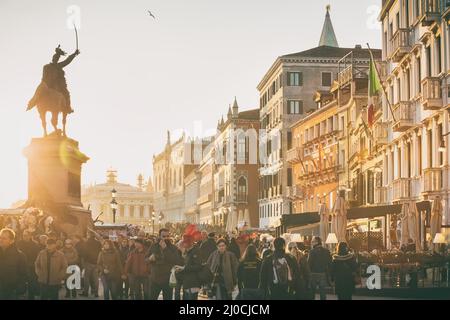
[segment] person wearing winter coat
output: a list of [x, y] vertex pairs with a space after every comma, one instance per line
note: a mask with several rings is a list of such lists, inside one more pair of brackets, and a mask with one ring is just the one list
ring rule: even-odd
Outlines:
[[162, 290], [164, 300], [172, 300], [173, 290], [169, 285], [169, 281], [172, 268], [176, 265], [180, 266], [184, 264], [184, 261], [176, 246], [171, 243], [170, 238], [170, 234], [168, 229], [162, 228], [159, 232], [159, 239], [150, 249], [150, 255], [149, 259], [150, 263], [150, 300], [157, 300]]
[[22, 240], [17, 241], [17, 248], [26, 256], [28, 280], [27, 281], [27, 298], [30, 300], [34, 300], [39, 293], [39, 286], [37, 281], [37, 277], [35, 271], [34, 263], [38, 255], [41, 250], [39, 244], [32, 239], [32, 234], [27, 230], [25, 230], [22, 235]]
[[[129, 242], [127, 238], [124, 238], [120, 241], [118, 250], [121, 258], [122, 266], [124, 267], [126, 263], [128, 256], [132, 250], [130, 246], [129, 247]], [[122, 277], [120, 285], [120, 290], [119, 294], [121, 299], [125, 299], [126, 300], [129, 298], [130, 294], [130, 280], [127, 276], [126, 278]]]
[[261, 266], [262, 262], [257, 251], [256, 246], [251, 244], [247, 248], [240, 262], [238, 267], [237, 276], [239, 292], [239, 298], [243, 300], [250, 299], [256, 299], [260, 298], [259, 281]]
[[98, 298], [98, 287], [99, 283], [97, 266], [97, 262], [98, 256], [101, 250], [101, 243], [95, 239], [95, 235], [91, 232], [89, 232], [87, 241], [84, 242], [81, 249], [82, 255], [82, 262], [84, 269], [84, 288], [82, 296], [88, 297], [89, 293], [89, 288], [91, 289], [91, 293], [94, 297]]
[[241, 257], [241, 253], [240, 248], [235, 237], [232, 237], [229, 243], [228, 250], [231, 252], [235, 254], [236, 259], [238, 259], [238, 261]]
[[340, 242], [337, 247], [337, 253], [333, 257], [331, 268], [331, 277], [335, 284], [335, 290], [338, 300], [351, 300], [355, 289], [355, 277], [356, 277], [358, 268], [355, 256], [350, 251], [347, 244], [344, 242]]
[[66, 279], [68, 266], [67, 261], [64, 255], [61, 251], [56, 250], [56, 241], [52, 239], [47, 240], [47, 248], [41, 251], [38, 256], [35, 263], [35, 271], [37, 275], [41, 290], [41, 300], [58, 300], [59, 296], [59, 290], [64, 279]]
[[194, 245], [194, 238], [190, 235], [183, 235], [183, 239], [181, 247], [182, 249], [182, 255], [184, 259], [184, 267], [177, 268], [177, 279], [180, 279], [183, 283], [183, 300], [197, 300], [201, 285], [198, 275], [202, 268], [201, 258], [199, 248]]
[[123, 273], [123, 269], [121, 260], [119, 252], [115, 249], [114, 245], [111, 240], [105, 240], [103, 244], [102, 250], [99, 254], [97, 264], [101, 279], [103, 287], [104, 296], [104, 300], [110, 300], [110, 296], [112, 300], [118, 299], [120, 294], [120, 290], [119, 286], [121, 282], [121, 277]]
[[202, 258], [202, 263], [206, 263], [209, 257], [213, 252], [217, 250], [217, 248], [215, 238], [215, 233], [211, 232], [213, 233], [209, 233], [207, 239], [202, 242], [201, 243], [199, 250], [200, 248], [201, 260]]
[[235, 255], [231, 252], [227, 250], [227, 243], [225, 239], [219, 239], [217, 242], [217, 250], [212, 253], [208, 259], [207, 263], [214, 277], [213, 282], [211, 286], [216, 296], [216, 300], [232, 300], [232, 293], [237, 284], [237, 277], [238, 261]]
[[5, 228], [0, 231], [0, 300], [13, 300], [17, 299], [19, 295], [25, 293], [28, 275], [27, 274], [27, 263], [26, 256], [21, 251], [17, 249], [15, 242], [15, 231]]
[[315, 291], [318, 285], [319, 289], [320, 299], [322, 300], [326, 300], [326, 294], [325, 290], [328, 284], [328, 277], [331, 264], [331, 255], [328, 249], [324, 248], [322, 245], [322, 241], [320, 237], [314, 237], [311, 242], [313, 248], [311, 250], [308, 257], [308, 263], [311, 273], [311, 279], [310, 284], [313, 298], [315, 295]]
[[[79, 258], [77, 250], [74, 248], [73, 243], [71, 239], [66, 239], [64, 243], [64, 246], [61, 251], [64, 255], [66, 259], [69, 266], [74, 265], [78, 265], [79, 263]], [[65, 297], [68, 298], [71, 296], [76, 299], [77, 293], [76, 289], [75, 289], [70, 290], [67, 286], [67, 282], [66, 284], [66, 293]]]
[[292, 299], [298, 275], [298, 266], [294, 257], [285, 252], [285, 240], [282, 238], [276, 238], [273, 243], [274, 247], [273, 253], [264, 259], [261, 267], [260, 282], [260, 287], [263, 291], [266, 298], [272, 300], [287, 300]]
[[311, 297], [309, 284], [310, 282], [310, 271], [306, 255], [297, 248], [297, 243], [293, 242], [289, 242], [288, 247], [289, 253], [295, 258], [298, 265], [299, 275], [296, 282], [295, 293], [295, 298], [299, 300], [303, 300], [310, 299]]
[[148, 300], [149, 290], [149, 267], [146, 260], [147, 258], [147, 251], [145, 250], [144, 243], [141, 239], [136, 239], [135, 244], [135, 248], [129, 255], [127, 261], [125, 265], [123, 277], [130, 275], [131, 277], [131, 282], [130, 284], [133, 289], [134, 300], [141, 300], [143, 299]]

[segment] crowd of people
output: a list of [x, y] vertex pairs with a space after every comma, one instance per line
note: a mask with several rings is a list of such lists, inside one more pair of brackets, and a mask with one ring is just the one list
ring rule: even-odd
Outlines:
[[[86, 238], [76, 236], [65, 238], [53, 233], [36, 236], [25, 231], [19, 237], [10, 227], [0, 230], [0, 299], [57, 299], [62, 295], [61, 290], [65, 290], [65, 298], [72, 299], [78, 296], [98, 298], [100, 281], [103, 289], [103, 299], [157, 300], [162, 295], [163, 300], [196, 300], [200, 295], [219, 300], [241, 299], [246, 300], [281, 299], [314, 299], [317, 291], [321, 299], [326, 299], [326, 291], [330, 284], [334, 284], [338, 299], [351, 299], [358, 270], [355, 257], [345, 242], [339, 243], [334, 255], [323, 245], [319, 236], [312, 239], [311, 246], [306, 247], [294, 242], [287, 243], [284, 238], [242, 235], [219, 235], [213, 232], [189, 230], [173, 238], [168, 229], [160, 229], [158, 236], [150, 236], [140, 231], [137, 237], [123, 237], [113, 240], [102, 238], [94, 232], [89, 232]], [[81, 271], [81, 288], [75, 289], [69, 285], [68, 266], [78, 266]]]

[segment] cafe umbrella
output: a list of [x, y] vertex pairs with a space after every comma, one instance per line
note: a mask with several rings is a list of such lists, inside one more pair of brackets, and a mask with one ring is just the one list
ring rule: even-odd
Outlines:
[[340, 195], [339, 195], [336, 200], [333, 207], [332, 212], [332, 232], [335, 233], [339, 242], [346, 241], [347, 214], [345, 199]]
[[431, 239], [434, 239], [436, 234], [441, 232], [442, 222], [443, 209], [441, 199], [438, 195], [433, 201], [432, 205], [430, 223], [430, 227]]
[[326, 239], [329, 232], [329, 212], [328, 208], [325, 203], [321, 203], [319, 207], [319, 211], [318, 211], [320, 218], [320, 235], [321, 239]]

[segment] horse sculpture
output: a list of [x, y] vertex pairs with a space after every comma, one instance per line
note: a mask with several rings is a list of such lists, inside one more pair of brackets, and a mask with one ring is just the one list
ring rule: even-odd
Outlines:
[[52, 114], [51, 123], [56, 133], [59, 130], [57, 129], [59, 114], [61, 112], [63, 116], [62, 120], [63, 128], [63, 135], [66, 136], [66, 121], [68, 113], [63, 111], [66, 104], [66, 100], [63, 94], [53, 89], [49, 88], [45, 82], [42, 82], [38, 87], [34, 96], [30, 101], [28, 105], [27, 111], [31, 109], [36, 106], [39, 113], [42, 125], [44, 132], [44, 136], [47, 136], [47, 130], [46, 115], [48, 111]]
[[78, 49], [64, 61], [59, 62], [60, 57], [67, 54], [58, 46], [52, 59], [52, 62], [44, 66], [42, 80], [36, 90], [34, 95], [30, 101], [29, 100], [27, 111], [37, 106], [45, 136], [47, 135], [46, 113], [50, 111], [52, 115], [51, 122], [55, 132], [58, 132], [58, 123], [59, 113], [62, 113], [63, 117], [62, 121], [63, 127], [63, 135], [66, 136], [66, 125], [67, 115], [74, 111], [71, 107], [70, 96], [67, 86], [63, 68], [72, 62], [73, 59], [80, 53]]

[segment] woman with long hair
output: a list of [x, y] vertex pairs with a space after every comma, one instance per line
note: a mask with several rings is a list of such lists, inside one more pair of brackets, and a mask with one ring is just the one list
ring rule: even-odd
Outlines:
[[331, 269], [331, 275], [332, 279], [335, 283], [335, 290], [338, 300], [351, 300], [356, 284], [355, 279], [357, 275], [357, 267], [356, 258], [350, 250], [346, 242], [340, 242], [337, 247], [336, 253], [333, 257]]

